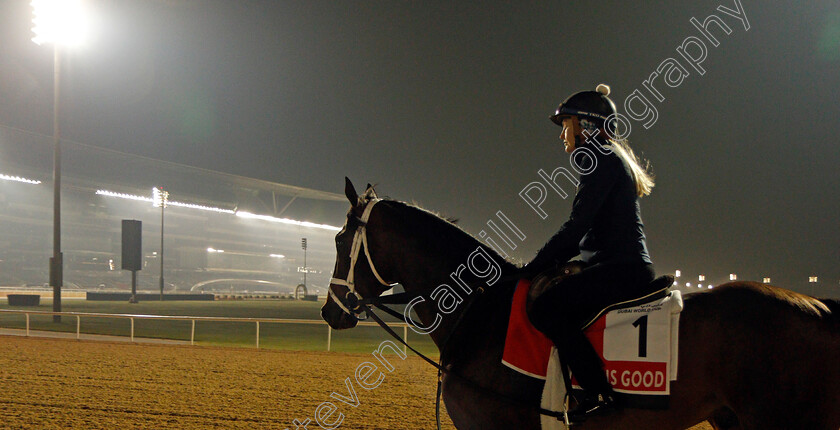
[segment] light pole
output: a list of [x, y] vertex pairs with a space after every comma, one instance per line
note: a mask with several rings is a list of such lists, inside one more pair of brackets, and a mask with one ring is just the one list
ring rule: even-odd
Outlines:
[[307, 251], [307, 238], [302, 238], [301, 240], [301, 244], [302, 248], [304, 251], [304, 267], [303, 265], [304, 280], [303, 285], [304, 283], [304, 290], [306, 287], [306, 279], [308, 270], [306, 261]]
[[[61, 250], [61, 219], [60, 196], [61, 184], [60, 113], [60, 45], [77, 45], [84, 39], [84, 31], [87, 26], [81, 2], [77, 0], [32, 0], [31, 5], [33, 9], [33, 42], [38, 45], [53, 44], [54, 58], [53, 137], [54, 141], [53, 180], [54, 184], [53, 209], [53, 254], [50, 259], [49, 270], [49, 281], [53, 288], [53, 312], [61, 312], [61, 288], [63, 284], [63, 256]], [[54, 315], [52, 320], [56, 323], [61, 323], [61, 315]]]
[[161, 237], [160, 248], [160, 276], [159, 280], [160, 294], [160, 301], [163, 301], [164, 279], [164, 212], [168, 199], [169, 193], [160, 188], [153, 188], [153, 202], [154, 207], [161, 207], [161, 232], [160, 239]]
[[[53, 255], [50, 259], [50, 283], [53, 288], [53, 312], [61, 312], [61, 289], [63, 285], [63, 255], [61, 251], [61, 200], [60, 196], [61, 186], [61, 161], [59, 107], [60, 103], [60, 57], [58, 45], [54, 43], [54, 79], [53, 124], [54, 151], [53, 170], [54, 189], [53, 198]], [[53, 315], [53, 320], [56, 324], [61, 322], [61, 315]]]

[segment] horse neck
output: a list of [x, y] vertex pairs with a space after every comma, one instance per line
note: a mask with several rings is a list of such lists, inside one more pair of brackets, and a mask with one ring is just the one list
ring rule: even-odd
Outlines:
[[[423, 327], [431, 326], [439, 314], [442, 319], [440, 325], [429, 333], [439, 349], [444, 347], [443, 343], [449, 338], [453, 330], [459, 330], [470, 323], [466, 321], [458, 322], [460, 314], [465, 311], [471, 301], [480, 299], [472, 297], [478, 294], [478, 287], [488, 288], [487, 282], [475, 276], [468, 267], [470, 255], [481, 246], [483, 258], [489, 258], [493, 265], [498, 268], [503, 279], [510, 277], [515, 267], [503, 259], [466, 233], [454, 227], [446, 228], [438, 225], [448, 234], [411, 234], [410, 227], [386, 232], [392, 245], [388, 252], [389, 268], [395, 279], [409, 292], [423, 292], [423, 302], [413, 306]], [[438, 288], [442, 289], [436, 296], [440, 301], [446, 294], [456, 294], [460, 302], [448, 315], [439, 309], [439, 301], [431, 298], [430, 294]], [[466, 283], [470, 293], [453, 278], [459, 278]], [[447, 221], [431, 219], [431, 222], [438, 221], [442, 223]], [[397, 219], [411, 218], [403, 216]], [[394, 226], [400, 223], [389, 223]]]

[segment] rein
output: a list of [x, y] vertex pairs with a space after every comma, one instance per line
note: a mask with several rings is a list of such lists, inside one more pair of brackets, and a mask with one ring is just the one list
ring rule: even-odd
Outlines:
[[[355, 218], [359, 224], [355, 231], [350, 254], [350, 267], [345, 279], [331, 277], [328, 294], [345, 313], [357, 320], [373, 319], [382, 329], [415, 354], [438, 370], [436, 397], [436, 415], [437, 429], [441, 429], [440, 414], [440, 403], [442, 392], [442, 374], [452, 375], [472, 388], [497, 397], [509, 403], [537, 410], [540, 414], [551, 416], [559, 420], [566, 418], [565, 412], [553, 411], [526, 403], [519, 399], [511, 397], [482, 386], [442, 366], [442, 358], [452, 336], [472, 306], [484, 292], [484, 287], [476, 288], [477, 294], [471, 294], [466, 305], [439, 348], [441, 358], [439, 362], [434, 361], [411, 346], [378, 316], [370, 306], [374, 306], [400, 320], [404, 320], [404, 315], [386, 306], [386, 304], [408, 304], [412, 299], [425, 295], [420, 292], [406, 292], [378, 297], [364, 298], [355, 290], [354, 271], [362, 247], [370, 269], [379, 283], [384, 286], [391, 287], [397, 283], [387, 283], [378, 272], [370, 255], [367, 237], [367, 223], [373, 208], [381, 199], [376, 198], [368, 201], [361, 217]], [[333, 291], [333, 285], [345, 286], [348, 290], [343, 300]], [[408, 323], [416, 326], [410, 318]], [[348, 224], [352, 215], [348, 214]]]

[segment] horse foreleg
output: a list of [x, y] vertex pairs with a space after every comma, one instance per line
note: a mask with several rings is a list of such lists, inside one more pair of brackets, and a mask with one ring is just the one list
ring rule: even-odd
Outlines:
[[443, 398], [446, 410], [456, 428], [460, 430], [507, 430], [511, 429], [532, 430], [540, 430], [539, 416], [535, 414], [533, 408], [515, 405], [511, 402], [489, 392], [477, 390], [458, 379], [444, 376], [444, 385]]

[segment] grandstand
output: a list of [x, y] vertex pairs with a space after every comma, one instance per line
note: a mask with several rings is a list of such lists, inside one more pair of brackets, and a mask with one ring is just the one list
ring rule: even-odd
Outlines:
[[[307, 282], [310, 292], [324, 295], [334, 262], [334, 235], [342, 223], [347, 204], [343, 195], [228, 174], [114, 151], [70, 141], [62, 141], [62, 243], [65, 289], [100, 290], [125, 290], [130, 288], [130, 273], [121, 269], [121, 219], [142, 220], [143, 271], [138, 272], [138, 289], [157, 291], [160, 273], [161, 209], [152, 203], [153, 188], [161, 187], [169, 193], [169, 204], [163, 209], [164, 229], [164, 275], [166, 292], [187, 292], [197, 285], [206, 291], [288, 293], [303, 281], [303, 271], [307, 270]], [[0, 126], [0, 216], [0, 287], [43, 287], [49, 282], [48, 263], [52, 250], [52, 137]], [[303, 236], [308, 239], [306, 269], [301, 242]]]

